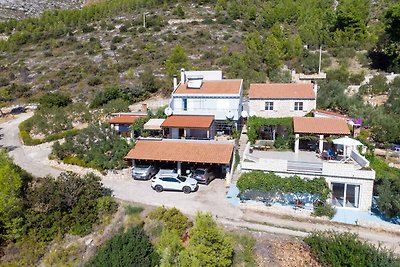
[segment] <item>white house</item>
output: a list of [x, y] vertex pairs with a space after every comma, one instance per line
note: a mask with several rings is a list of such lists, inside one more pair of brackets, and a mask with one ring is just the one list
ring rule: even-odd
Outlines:
[[289, 83], [285, 84], [279, 83], [264, 84], [251, 84], [249, 91], [249, 111], [250, 115], [255, 115], [255, 116], [271, 118], [290, 117], [301, 117], [315, 109], [316, 105], [317, 87], [310, 83]]
[[241, 117], [242, 107], [243, 79], [222, 79], [222, 71], [186, 71], [181, 69], [181, 79], [178, 85], [176, 77], [174, 80], [174, 90], [170, 102], [170, 107], [173, 115], [209, 115], [214, 116], [216, 124], [223, 124], [228, 120], [232, 120], [236, 123]]

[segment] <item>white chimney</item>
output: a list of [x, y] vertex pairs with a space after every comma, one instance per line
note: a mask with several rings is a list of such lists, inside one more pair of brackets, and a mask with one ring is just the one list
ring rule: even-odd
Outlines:
[[177, 75], [174, 75], [173, 78], [173, 89], [175, 90], [177, 87]]
[[183, 84], [185, 83], [185, 69], [183, 68], [179, 71], [181, 71], [181, 82], [180, 80], [181, 84]]
[[318, 90], [318, 86], [315, 82], [313, 85], [313, 89], [315, 94], [315, 97], [317, 97]]

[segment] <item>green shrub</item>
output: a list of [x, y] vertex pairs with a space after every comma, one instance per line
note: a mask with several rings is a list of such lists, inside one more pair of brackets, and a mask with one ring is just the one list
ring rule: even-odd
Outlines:
[[40, 98], [39, 101], [40, 104], [40, 108], [46, 108], [59, 107], [63, 107], [67, 106], [72, 103], [72, 101], [70, 97], [66, 95], [59, 93], [48, 93]]
[[248, 133], [247, 134], [250, 142], [253, 143], [258, 139], [260, 138], [260, 131], [262, 127], [267, 126], [278, 126], [285, 127], [288, 136], [291, 136], [293, 133], [293, 118], [266, 118], [253, 116], [248, 119], [247, 126]]
[[330, 205], [329, 204], [321, 202], [315, 205], [314, 206], [314, 210], [312, 214], [314, 216], [320, 217], [322, 216], [326, 216], [331, 219], [333, 218], [336, 213], [336, 209]]
[[363, 267], [368, 266], [375, 267], [386, 266], [384, 267], [396, 266], [400, 266], [400, 258], [391, 251], [384, 249], [380, 247], [376, 247], [364, 241], [359, 240], [357, 234], [347, 233], [340, 233], [332, 231], [325, 232], [314, 232], [303, 240], [310, 246], [312, 252], [324, 266], [344, 266]]
[[238, 266], [253, 267], [257, 266], [256, 263], [255, 255], [254, 251], [256, 243], [256, 242], [255, 238], [250, 235], [246, 234], [242, 234], [230, 233], [229, 235], [234, 245], [233, 267], [234, 266]]
[[304, 193], [315, 194], [319, 195], [321, 201], [325, 201], [327, 197], [330, 192], [330, 190], [324, 178], [323, 177], [315, 178], [311, 180], [303, 179], [297, 176], [288, 177], [284, 178], [274, 174], [275, 173], [266, 173], [259, 171], [253, 171], [241, 175], [238, 180], [237, 185], [241, 193], [248, 189], [257, 190], [263, 192], [273, 192], [277, 191], [287, 193]]
[[126, 215], [135, 215], [139, 214], [144, 210], [143, 207], [137, 206], [132, 206], [130, 205], [126, 207], [125, 212]]
[[119, 233], [100, 247], [96, 254], [86, 265], [95, 267], [102, 266], [124, 267], [129, 266], [141, 266], [145, 267], [150, 266], [157, 266], [159, 262], [159, 256], [154, 250], [149, 240], [141, 226], [133, 226], [125, 233]]
[[124, 158], [130, 149], [132, 147], [114, 131], [110, 129], [110, 125], [106, 124], [99, 125], [95, 124], [79, 131], [79, 133], [75, 136], [66, 136], [65, 141], [63, 144], [56, 143], [53, 145], [52, 154], [61, 160], [69, 164], [73, 164], [84, 167], [88, 167], [100, 170], [112, 169], [117, 168], [122, 168], [126, 166]]
[[196, 217], [194, 226], [191, 230], [189, 244], [185, 250], [180, 253], [180, 260], [181, 266], [216, 266], [223, 267], [232, 266], [233, 252], [233, 247], [231, 239], [217, 226], [210, 213], [198, 213]]
[[189, 220], [181, 211], [176, 208], [172, 208], [168, 209], [163, 206], [159, 207], [153, 211], [148, 215], [149, 218], [153, 220], [157, 220], [162, 221], [167, 229], [174, 229], [178, 230], [179, 234], [183, 235], [189, 227], [190, 228], [193, 224]]

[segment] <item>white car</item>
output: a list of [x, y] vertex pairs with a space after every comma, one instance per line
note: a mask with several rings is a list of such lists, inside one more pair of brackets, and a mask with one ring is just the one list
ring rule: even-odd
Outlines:
[[183, 191], [186, 195], [197, 190], [198, 188], [198, 183], [195, 179], [191, 178], [188, 178], [184, 176], [181, 176], [177, 174], [172, 173], [168, 175], [164, 174], [160, 176], [156, 176], [152, 179], [151, 183], [151, 187], [158, 192], [161, 192], [165, 190]]

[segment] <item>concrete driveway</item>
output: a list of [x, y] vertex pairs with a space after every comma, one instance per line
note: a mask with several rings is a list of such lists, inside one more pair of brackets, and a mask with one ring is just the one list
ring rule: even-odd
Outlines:
[[240, 219], [242, 213], [239, 208], [233, 206], [227, 201], [225, 183], [223, 179], [216, 179], [208, 185], [199, 185], [198, 191], [187, 194], [182, 193], [184, 192], [166, 191], [158, 193], [150, 187], [151, 181], [137, 181], [129, 177], [129, 172], [122, 175], [108, 175], [103, 178], [103, 184], [113, 190], [113, 194], [118, 198], [123, 200], [158, 206], [175, 207], [187, 214], [195, 215], [197, 211], [207, 212], [208, 211], [219, 217]]

